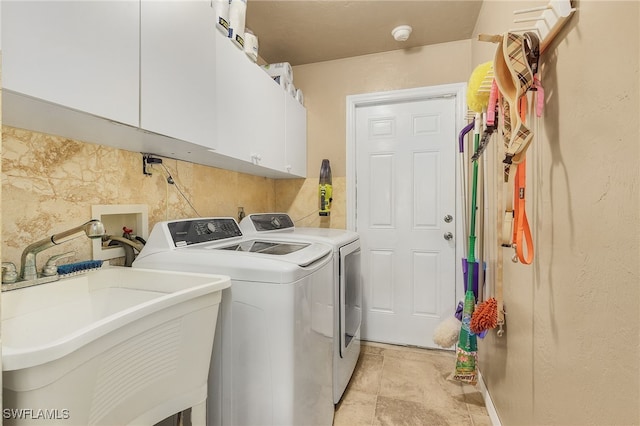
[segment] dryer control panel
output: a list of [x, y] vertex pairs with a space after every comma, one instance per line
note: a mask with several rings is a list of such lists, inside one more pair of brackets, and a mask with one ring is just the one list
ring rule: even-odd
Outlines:
[[199, 219], [192, 219], [167, 223], [175, 247], [182, 247], [194, 244], [217, 241], [242, 236], [242, 232], [234, 218], [203, 218]]
[[254, 214], [250, 215], [250, 219], [256, 231], [267, 231], [280, 230], [294, 228], [294, 224], [289, 215], [282, 213], [268, 213], [266, 214]]

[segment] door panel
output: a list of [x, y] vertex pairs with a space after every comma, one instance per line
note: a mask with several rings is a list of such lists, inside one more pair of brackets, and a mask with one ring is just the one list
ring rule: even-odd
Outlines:
[[394, 198], [393, 176], [395, 175], [393, 165], [394, 155], [384, 154], [371, 155], [370, 161], [371, 163], [370, 171], [371, 169], [370, 180], [371, 184], [370, 188], [369, 203], [370, 220], [369, 225], [372, 228], [393, 228], [393, 211], [392, 207]]
[[[370, 270], [369, 279], [365, 281], [370, 283], [370, 303], [369, 310], [380, 312], [393, 313], [394, 301], [393, 271], [394, 261], [394, 252], [390, 250], [379, 250], [371, 249], [369, 252], [371, 265]], [[365, 292], [367, 287], [365, 284]]]
[[412, 275], [413, 279], [412, 283], [413, 295], [413, 315], [438, 315], [437, 292], [437, 284], [433, 278], [426, 283], [422, 280], [429, 279], [426, 277], [437, 277], [438, 254], [422, 251], [414, 251], [412, 261], [413, 271]]
[[361, 234], [364, 312], [363, 339], [428, 347], [435, 347], [432, 338], [433, 330], [445, 316], [450, 315], [455, 304], [455, 242], [443, 239], [444, 232], [455, 232], [455, 224], [443, 221], [446, 215], [455, 215], [455, 145], [456, 141], [455, 118], [456, 98], [432, 98], [357, 107], [355, 117], [357, 231]]
[[440, 157], [438, 153], [430, 152], [419, 152], [413, 154], [413, 206], [414, 210], [413, 219], [413, 227], [416, 229], [432, 229], [437, 226], [438, 199], [437, 195], [439, 183], [439, 167]]

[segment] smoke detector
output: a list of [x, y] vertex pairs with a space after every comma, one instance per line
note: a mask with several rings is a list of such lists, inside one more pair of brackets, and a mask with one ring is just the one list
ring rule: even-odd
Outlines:
[[400, 42], [406, 41], [409, 37], [412, 31], [412, 27], [408, 25], [402, 25], [394, 28], [391, 32], [392, 35], [396, 41], [402, 41]]

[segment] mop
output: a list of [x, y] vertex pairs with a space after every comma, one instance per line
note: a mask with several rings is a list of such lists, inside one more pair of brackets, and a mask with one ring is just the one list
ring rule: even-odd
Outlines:
[[[459, 305], [454, 315], [448, 317], [439, 324], [434, 331], [433, 338], [434, 343], [443, 348], [450, 348], [457, 342], [460, 330], [461, 313], [462, 309]], [[474, 129], [474, 122], [463, 128], [459, 135], [460, 170], [461, 174], [460, 184], [462, 189], [463, 209], [466, 213], [466, 200], [467, 200], [465, 188], [466, 176], [465, 172], [466, 166], [464, 158], [464, 137]], [[463, 227], [466, 231], [466, 219], [463, 224]], [[460, 311], [460, 319], [458, 316], [458, 311]]]
[[[462, 319], [462, 324], [459, 335], [458, 346], [456, 352], [456, 361], [455, 370], [450, 378], [454, 380], [474, 385], [477, 383], [477, 335], [471, 331], [470, 326], [471, 319], [475, 306], [474, 281], [474, 267], [468, 268], [466, 289]], [[478, 172], [478, 163], [476, 159], [473, 163], [470, 212], [470, 227], [468, 245], [468, 253], [467, 260], [468, 264], [473, 265], [475, 261], [475, 227]], [[474, 139], [474, 152], [478, 149], [480, 140], [481, 114], [477, 113], [475, 118]]]

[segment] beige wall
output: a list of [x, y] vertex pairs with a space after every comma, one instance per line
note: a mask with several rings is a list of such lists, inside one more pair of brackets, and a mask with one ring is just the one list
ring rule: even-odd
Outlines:
[[[158, 165], [151, 176], [142, 175], [142, 154], [4, 126], [2, 137], [2, 260], [19, 263], [22, 249], [29, 244], [53, 234], [81, 224], [90, 218], [92, 204], [148, 204], [150, 229], [158, 221], [198, 216], [174, 187], [167, 184], [165, 174]], [[164, 164], [169, 170], [178, 186], [190, 200], [200, 216], [237, 216], [237, 208], [242, 205], [246, 212], [259, 211], [272, 211], [275, 207], [275, 186], [273, 180], [165, 158]], [[85, 238], [78, 238], [72, 242], [53, 248], [38, 256], [39, 267], [50, 255], [71, 250], [77, 250], [76, 260], [91, 259], [91, 242]], [[116, 236], [121, 230], [106, 230]]]
[[[542, 74], [546, 103], [543, 118], [530, 122], [536, 137], [528, 153], [528, 215], [534, 235], [535, 261], [529, 266], [509, 262], [513, 250], [505, 250], [504, 276], [507, 334], [501, 339], [492, 334], [480, 344], [479, 353], [482, 372], [501, 420], [504, 425], [532, 424], [536, 425], [639, 424], [639, 301], [640, 232], [639, 177], [639, 35], [640, 11], [638, 2], [579, 1], [577, 12], [542, 58]], [[484, 1], [475, 33], [500, 33], [513, 27], [511, 11], [545, 2]], [[473, 65], [492, 59], [496, 45], [474, 41], [472, 47]]]
[[296, 86], [303, 90], [308, 114], [307, 130], [308, 140], [308, 178], [318, 178], [322, 159], [327, 157], [331, 162], [333, 176], [346, 177], [346, 96], [357, 94], [462, 82], [466, 81], [471, 69], [470, 40], [462, 41], [388, 52], [294, 67], [294, 79]]
[[[443, 44], [362, 56], [294, 67], [294, 79], [296, 86], [303, 89], [307, 111], [308, 165], [308, 178], [295, 181], [276, 180], [277, 194], [288, 194], [284, 197], [277, 196], [277, 210], [288, 211], [295, 219], [305, 217], [301, 225], [340, 228], [346, 228], [346, 97], [350, 95], [462, 82], [466, 81], [471, 70], [470, 40]], [[321, 218], [316, 214], [309, 214], [318, 209], [318, 179], [321, 162], [325, 158], [330, 160], [334, 186], [334, 199], [330, 218]]]

